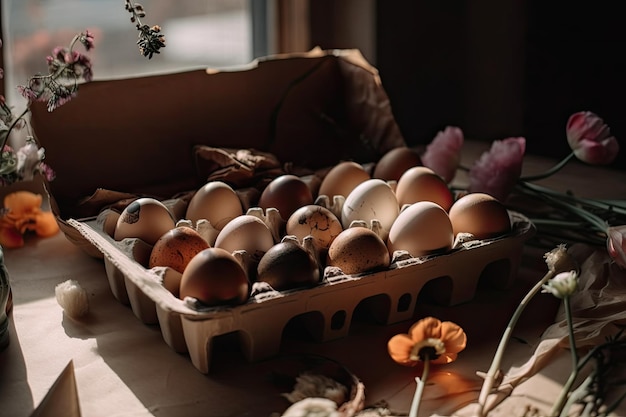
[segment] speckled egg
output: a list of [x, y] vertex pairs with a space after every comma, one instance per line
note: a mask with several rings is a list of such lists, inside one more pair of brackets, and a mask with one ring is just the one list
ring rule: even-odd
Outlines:
[[326, 261], [326, 265], [340, 268], [344, 274], [350, 275], [371, 272], [388, 268], [390, 264], [390, 256], [386, 244], [377, 233], [368, 228], [356, 226], [346, 229], [339, 234], [331, 244], [329, 248]]
[[166, 266], [182, 273], [189, 262], [197, 253], [209, 247], [208, 242], [196, 231], [193, 228], [185, 226], [179, 226], [170, 230], [158, 239], [151, 252], [148, 265], [150, 269], [157, 266]]
[[300, 208], [293, 213], [288, 220], [286, 226], [286, 234], [296, 236], [300, 242], [307, 236], [312, 236], [314, 245], [318, 248], [323, 249], [327, 249], [335, 238], [343, 231], [343, 227], [337, 216], [325, 207], [317, 205], [307, 205]]

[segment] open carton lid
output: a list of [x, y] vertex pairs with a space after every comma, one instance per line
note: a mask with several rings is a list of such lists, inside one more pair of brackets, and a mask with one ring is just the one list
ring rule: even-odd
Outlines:
[[[138, 196], [150, 196], [161, 199], [170, 198], [177, 193], [197, 189], [206, 182], [207, 174], [197, 163], [196, 149], [203, 146], [250, 149], [271, 153], [283, 163], [313, 169], [331, 166], [342, 160], [375, 161], [392, 148], [405, 145], [376, 69], [369, 65], [358, 50], [338, 50], [324, 51], [317, 48], [307, 53], [273, 56], [254, 61], [248, 68], [235, 71], [194, 70], [169, 74], [89, 82], [81, 85], [76, 98], [52, 112], [48, 112], [45, 103], [32, 103], [32, 125], [37, 139], [46, 152], [46, 163], [56, 171], [57, 178], [48, 184], [52, 209], [59, 220], [93, 217], [111, 201]], [[111, 193], [101, 201], [92, 198], [96, 190], [107, 190]]]

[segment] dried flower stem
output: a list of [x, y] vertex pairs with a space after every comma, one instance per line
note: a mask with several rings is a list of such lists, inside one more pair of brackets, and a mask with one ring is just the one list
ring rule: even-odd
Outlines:
[[417, 384], [416, 390], [412, 401], [411, 406], [409, 413], [409, 417], [417, 417], [418, 415], [425, 384], [429, 374], [430, 361], [427, 355], [424, 362], [421, 379], [420, 377], [416, 377], [415, 380]]
[[561, 170], [565, 166], [569, 163], [569, 161], [575, 157], [575, 153], [573, 151], [553, 167], [543, 173], [539, 174], [522, 177], [518, 180], [520, 181], [529, 182], [547, 178]]
[[496, 376], [500, 369], [502, 360], [512, 332], [522, 313], [530, 301], [542, 288], [542, 286], [555, 276], [556, 269], [550, 268], [543, 278], [534, 285], [521, 301], [514, 313], [511, 317], [500, 341], [490, 367], [484, 381], [480, 392], [478, 401], [479, 407], [479, 416], [486, 416], [487, 411], [485, 408], [487, 398], [492, 391]]
[[572, 362], [572, 370], [567, 381], [563, 387], [557, 400], [554, 404], [550, 413], [550, 416], [561, 416], [564, 410], [564, 406], [574, 383], [578, 376], [579, 370], [578, 358], [576, 346], [570, 300], [570, 296], [565, 296], [563, 299], [565, 314], [567, 322]]
[[[44, 95], [51, 85], [56, 84], [58, 79], [61, 78], [67, 69], [67, 65], [60, 65], [52, 74], [44, 75], [37, 75], [32, 77], [29, 81], [29, 86], [33, 80], [39, 80], [43, 81], [42, 86], [37, 90], [29, 90], [33, 92], [33, 96], [29, 98], [29, 101], [35, 101], [39, 99]], [[3, 150], [11, 133], [16, 126], [26, 115], [30, 110], [28, 104], [18, 117], [13, 118], [12, 122], [9, 126], [8, 129], [1, 133], [0, 151]], [[69, 53], [71, 53], [75, 45], [81, 38], [85, 34], [80, 34], [74, 36], [68, 47]]]

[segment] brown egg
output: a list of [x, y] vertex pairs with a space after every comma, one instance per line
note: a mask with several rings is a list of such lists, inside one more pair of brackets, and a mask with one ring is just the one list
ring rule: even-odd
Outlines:
[[285, 241], [275, 245], [266, 252], [259, 262], [257, 270], [257, 281], [267, 282], [274, 290], [281, 291], [304, 287], [310, 287], [316, 285], [320, 282], [320, 272], [318, 264], [311, 254], [298, 243], [291, 241]]
[[198, 189], [191, 199], [187, 208], [185, 218], [190, 220], [195, 224], [198, 220], [205, 219], [217, 230], [221, 230], [225, 224], [234, 218], [243, 214], [243, 210], [241, 202], [238, 196], [231, 186], [221, 181], [211, 181]]
[[119, 241], [125, 238], [137, 238], [142, 240], [150, 245], [154, 245], [159, 238], [169, 230], [175, 227], [175, 219], [165, 205], [159, 201], [153, 198], [140, 198], [135, 200], [125, 207], [117, 220], [114, 235], [114, 240]]
[[357, 226], [346, 229], [340, 233], [330, 245], [327, 256], [327, 266], [333, 266], [338, 267], [347, 275], [359, 274], [388, 268], [390, 264], [390, 255], [384, 241], [373, 231], [365, 227], [361, 227]]
[[200, 252], [190, 261], [182, 275], [180, 285], [180, 298], [192, 297], [207, 305], [238, 305], [246, 302], [249, 296], [249, 282], [244, 269], [234, 256], [226, 250], [218, 248], [207, 248]]
[[397, 250], [405, 250], [414, 257], [424, 256], [434, 253], [444, 253], [452, 247], [454, 240], [453, 228], [447, 212], [439, 205], [430, 201], [421, 201], [410, 205], [401, 212], [392, 226], [387, 241], [387, 246], [391, 255]]
[[416, 166], [422, 166], [421, 157], [417, 151], [408, 147], [397, 147], [385, 153], [375, 165], [372, 177], [382, 179], [388, 181], [398, 181], [404, 172], [409, 169]]
[[182, 273], [189, 262], [197, 253], [209, 247], [208, 242], [196, 231], [190, 227], [184, 226], [180, 226], [172, 229], [159, 238], [152, 249], [149, 260], [148, 267], [151, 268], [158, 266], [166, 266]]
[[312, 236], [314, 245], [318, 248], [323, 249], [327, 249], [335, 238], [340, 234], [343, 229], [341, 222], [330, 210], [322, 206], [316, 205], [307, 205], [296, 210], [288, 220], [286, 226], [286, 234], [296, 236], [301, 243], [306, 236]]
[[449, 211], [449, 215], [453, 228], [454, 234], [463, 233], [469, 233], [473, 235], [478, 239], [485, 239], [497, 237], [511, 232], [511, 222], [510, 217], [506, 208], [500, 201], [488, 194], [484, 193], [469, 193], [459, 198], [452, 206]]
[[364, 169], [362, 165], [352, 161], [344, 161], [339, 163], [329, 170], [322, 180], [318, 193], [318, 195], [324, 195], [329, 197], [332, 202], [333, 196], [340, 195], [346, 198], [354, 188], [361, 183], [371, 178], [369, 173]]
[[308, 205], [313, 203], [313, 196], [307, 183], [295, 175], [287, 174], [278, 177], [273, 180], [264, 188], [259, 199], [258, 206], [264, 209], [273, 208], [277, 209], [282, 219], [286, 221], [294, 211], [303, 206]]
[[432, 169], [422, 166], [409, 168], [399, 179], [395, 191], [400, 207], [420, 201], [429, 201], [434, 202], [441, 206], [444, 210], [448, 211], [453, 203], [453, 195], [444, 179], [437, 174]]

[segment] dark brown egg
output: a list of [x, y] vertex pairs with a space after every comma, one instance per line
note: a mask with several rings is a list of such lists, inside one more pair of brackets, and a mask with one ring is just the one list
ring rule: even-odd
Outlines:
[[259, 262], [257, 270], [257, 281], [268, 282], [275, 290], [280, 291], [304, 287], [310, 287], [320, 283], [320, 271], [317, 262], [306, 249], [296, 242], [289, 241], [285, 241], [275, 245], [269, 250], [264, 255]]
[[282, 219], [286, 221], [294, 211], [303, 206], [308, 205], [313, 203], [313, 195], [307, 183], [295, 175], [287, 174], [278, 177], [271, 181], [264, 189], [259, 199], [258, 206], [264, 209], [273, 208], [277, 209]]
[[246, 272], [232, 253], [220, 248], [209, 248], [200, 252], [190, 261], [182, 275], [180, 286], [180, 298], [192, 297], [207, 305], [238, 305], [246, 302], [249, 296], [249, 283]]

